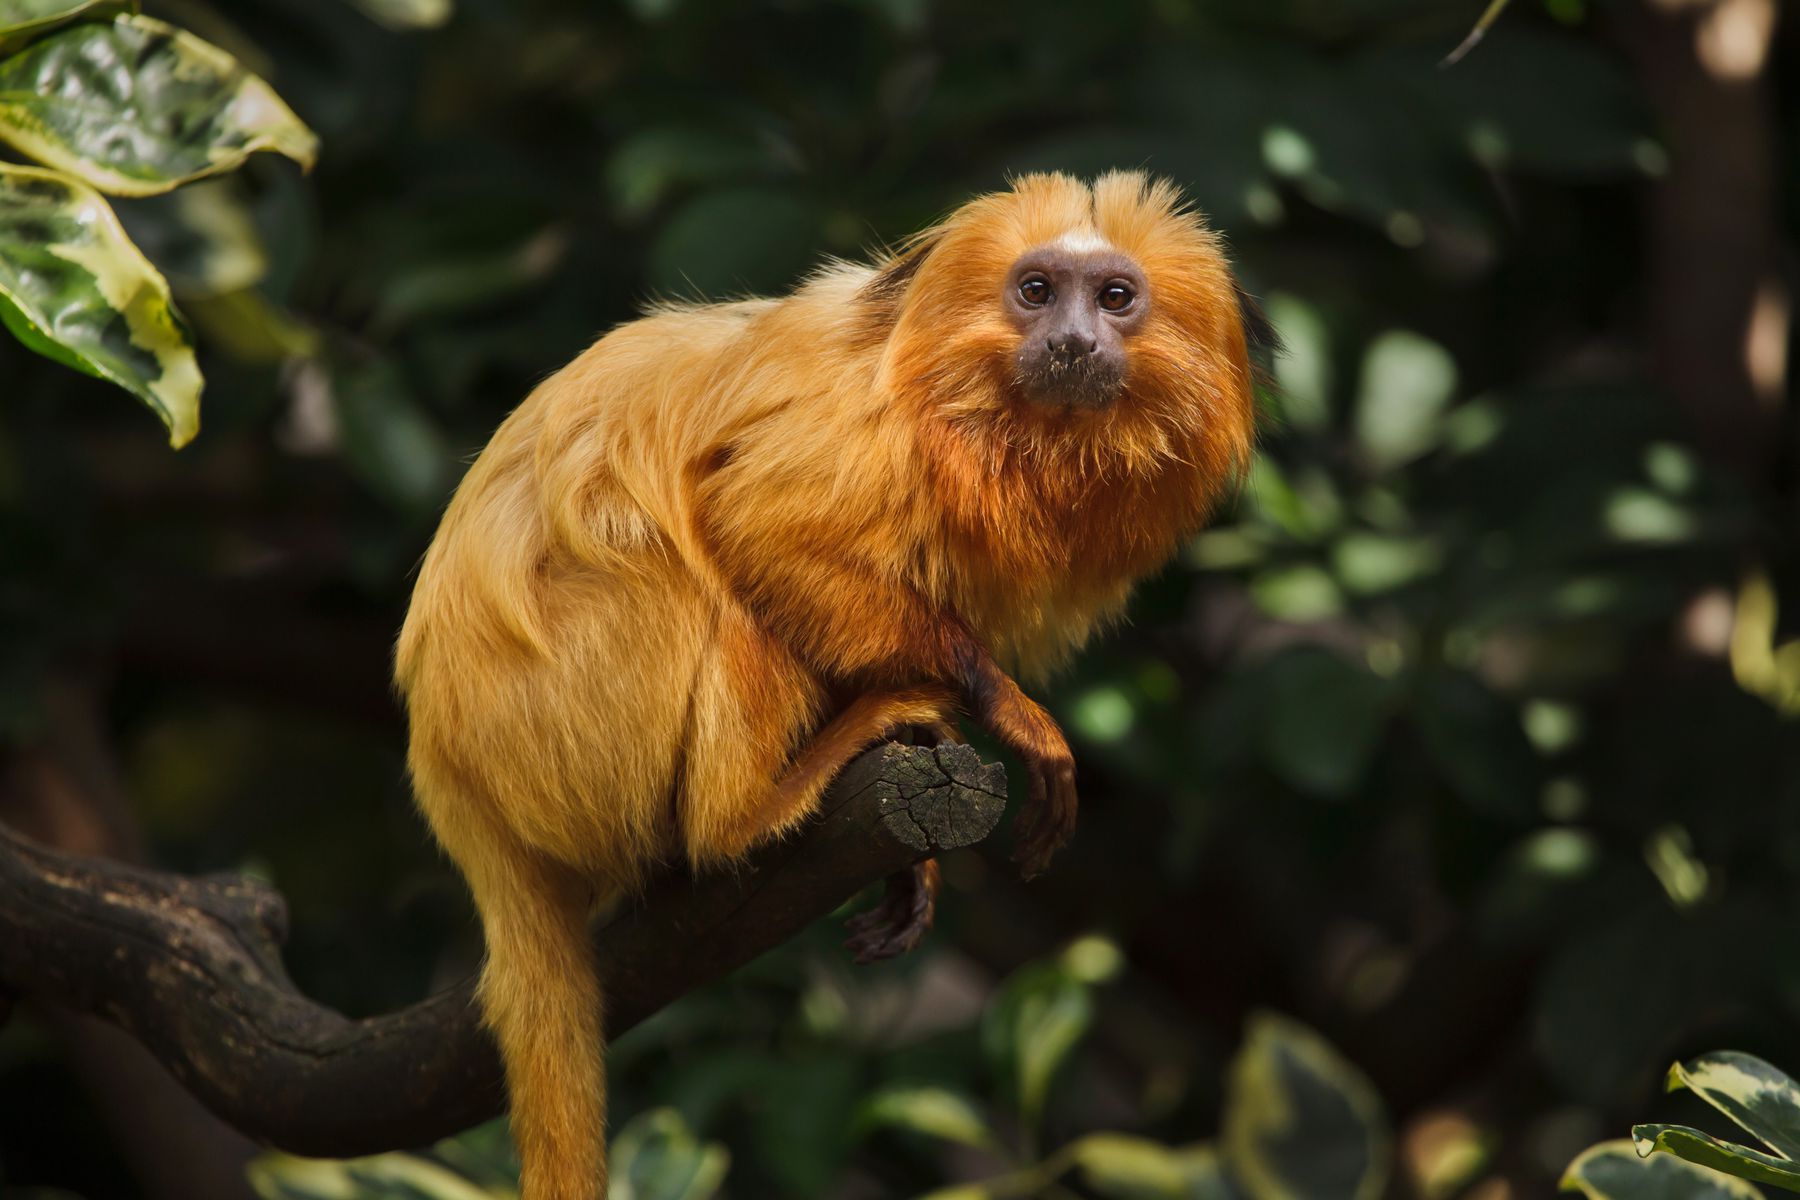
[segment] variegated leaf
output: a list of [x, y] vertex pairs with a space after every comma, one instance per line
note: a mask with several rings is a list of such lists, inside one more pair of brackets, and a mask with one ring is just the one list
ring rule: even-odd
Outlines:
[[136, 11], [136, 0], [0, 0], [0, 56], [9, 53], [32, 38], [73, 20], [94, 17], [122, 10]]
[[1792, 1191], [1800, 1191], [1800, 1171], [1791, 1161], [1773, 1156], [1751, 1148], [1717, 1139], [1696, 1129], [1682, 1126], [1646, 1124], [1633, 1126], [1633, 1139], [1638, 1155], [1647, 1157], [1660, 1150], [1690, 1162], [1745, 1179], [1771, 1184]]
[[1567, 1169], [1559, 1185], [1563, 1191], [1579, 1191], [1589, 1200], [1764, 1200], [1764, 1193], [1751, 1183], [1712, 1171], [1666, 1154], [1640, 1159], [1630, 1140], [1620, 1139], [1594, 1145], [1577, 1157]]
[[1252, 1018], [1247, 1039], [1230, 1067], [1222, 1141], [1225, 1163], [1246, 1191], [1262, 1200], [1323, 1196], [1357, 1200], [1374, 1200], [1386, 1186], [1391, 1162], [1391, 1142], [1381, 1101], [1368, 1080], [1313, 1031], [1287, 1018], [1264, 1012]]
[[439, 1164], [415, 1155], [395, 1153], [358, 1159], [338, 1161], [306, 1159], [279, 1154], [267, 1155], [252, 1162], [247, 1173], [252, 1189], [264, 1200], [398, 1200], [512, 1200], [511, 1190], [483, 1189]]
[[0, 138], [46, 164], [79, 176], [103, 191], [134, 196], [165, 192], [189, 180], [237, 168], [251, 153], [273, 150], [309, 168], [316, 156], [317, 139], [267, 84], [221, 49], [179, 29], [147, 17], [126, 14], [108, 22], [78, 24], [54, 32], [0, 63]]
[[174, 447], [185, 445], [198, 431], [202, 379], [185, 326], [174, 307], [166, 281], [128, 239], [109, 205], [96, 191], [74, 179], [43, 169], [0, 164], [0, 319], [26, 346], [58, 361], [117, 384], [137, 396], [164, 420]]
[[1756, 1056], [1733, 1051], [1707, 1053], [1684, 1063], [1674, 1063], [1668, 1075], [1669, 1090], [1687, 1087], [1787, 1160], [1800, 1162], [1800, 1086], [1785, 1073]]

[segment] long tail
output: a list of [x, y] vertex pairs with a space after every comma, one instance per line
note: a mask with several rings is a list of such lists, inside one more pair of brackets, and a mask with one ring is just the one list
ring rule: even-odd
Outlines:
[[600, 985], [587, 924], [592, 900], [585, 882], [565, 868], [524, 851], [501, 855], [491, 847], [475, 869], [465, 864], [485, 930], [487, 954], [478, 992], [486, 1019], [498, 1041], [506, 1071], [513, 1134], [523, 1163], [522, 1200], [604, 1200], [607, 1192], [605, 1148], [605, 1088]]

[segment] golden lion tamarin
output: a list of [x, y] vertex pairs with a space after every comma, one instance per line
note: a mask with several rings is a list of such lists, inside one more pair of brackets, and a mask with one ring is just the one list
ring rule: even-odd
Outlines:
[[[655, 865], [683, 859], [697, 870], [729, 862], [805, 820], [836, 770], [891, 730], [970, 716], [1021, 759], [1030, 783], [1016, 838], [1023, 871], [1036, 874], [1071, 832], [1077, 809], [1071, 753], [1055, 722], [1007, 673], [1039, 679], [1121, 608], [1133, 583], [1166, 562], [1247, 460], [1253, 432], [1253, 383], [1241, 298], [1217, 239], [1167, 184], [1116, 172], [1089, 185], [1064, 175], [1033, 175], [968, 204], [872, 266], [832, 264], [784, 298], [662, 307], [611, 332], [538, 387], [506, 420], [463, 480], [424, 559], [396, 655], [411, 722], [410, 766], [420, 808], [471, 886], [488, 947], [479, 996], [504, 1058], [527, 1200], [591, 1200], [605, 1194], [601, 1004], [587, 921], [598, 902], [636, 889]], [[867, 958], [908, 949], [930, 923], [935, 871], [929, 865], [910, 880], [913, 895], [861, 922], [852, 944]]]

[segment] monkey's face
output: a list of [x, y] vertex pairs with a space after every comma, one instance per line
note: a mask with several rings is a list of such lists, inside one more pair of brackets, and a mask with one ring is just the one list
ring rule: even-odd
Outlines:
[[896, 398], [943, 431], [946, 448], [972, 448], [989, 471], [1000, 456], [1027, 455], [1041, 478], [1051, 465], [1070, 464], [1071, 479], [1093, 479], [1095, 465], [1147, 471], [1177, 464], [1221, 485], [1248, 456], [1254, 424], [1254, 396], [1239, 295], [1218, 238], [1169, 186], [1135, 173], [1112, 173], [1089, 185], [1066, 175], [1028, 175], [1015, 180], [1011, 189], [972, 200], [931, 231], [868, 287], [873, 311], [892, 314], [884, 354]]
[[1144, 325], [1151, 301], [1144, 273], [1131, 258], [1114, 248], [1073, 237], [1029, 250], [1016, 261], [1006, 276], [1001, 305], [1020, 338], [1014, 360], [1014, 383], [1033, 401], [1061, 407], [1103, 408], [1118, 398], [1126, 377], [1128, 339]]

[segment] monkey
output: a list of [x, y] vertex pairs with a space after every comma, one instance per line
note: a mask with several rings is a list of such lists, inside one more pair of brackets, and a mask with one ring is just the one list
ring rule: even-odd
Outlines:
[[[1014, 834], [1023, 875], [1040, 873], [1076, 823], [1075, 760], [1057, 723], [1015, 680], [1038, 684], [1121, 610], [1134, 583], [1165, 565], [1243, 471], [1254, 437], [1253, 317], [1218, 236], [1170, 183], [1118, 171], [1087, 182], [1062, 174], [1025, 174], [865, 264], [828, 263], [783, 298], [661, 304], [606, 334], [538, 387], [505, 419], [456, 489], [420, 566], [394, 660], [410, 723], [408, 762], [418, 808], [470, 887], [487, 946], [477, 995], [505, 1068], [525, 1200], [597, 1200], [606, 1194], [602, 1004], [588, 921], [599, 904], [632, 894], [663, 863], [713, 870], [804, 823], [839, 768], [893, 731], [973, 720], [1022, 762], [1027, 786]], [[931, 863], [890, 881], [890, 901], [852, 925], [859, 959], [907, 951], [931, 923], [937, 876]]]

